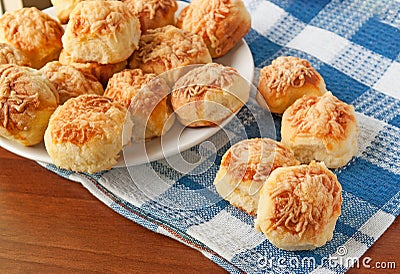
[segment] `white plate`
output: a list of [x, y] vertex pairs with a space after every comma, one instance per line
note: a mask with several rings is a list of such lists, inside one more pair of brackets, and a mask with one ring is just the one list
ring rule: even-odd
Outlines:
[[[174, 155], [202, 142], [219, 131], [220, 127], [189, 128], [185, 128], [176, 121], [174, 125], [171, 129], [163, 138], [161, 143], [161, 138], [157, 138], [146, 143], [146, 153], [137, 153], [143, 150], [143, 145], [138, 144], [134, 144], [124, 149], [123, 157], [120, 157], [116, 167], [136, 165], [142, 164], [151, 161], [157, 160]], [[241, 75], [251, 83], [254, 71], [254, 65], [251, 52], [245, 41], [241, 40], [229, 53], [222, 57], [214, 60], [215, 62], [236, 68]], [[50, 157], [47, 153], [43, 142], [37, 145], [30, 147], [26, 147], [4, 138], [0, 137], [0, 146], [9, 151], [23, 157], [33, 160], [48, 163], [53, 163]], [[43, 11], [55, 17], [55, 9], [52, 7]], [[177, 14], [187, 3], [178, 1], [179, 8]]]

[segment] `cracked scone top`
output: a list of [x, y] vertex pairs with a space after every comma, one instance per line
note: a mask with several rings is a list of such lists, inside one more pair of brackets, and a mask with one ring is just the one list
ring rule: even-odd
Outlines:
[[215, 63], [210, 63], [205, 65], [197, 66], [180, 78], [175, 82], [171, 96], [171, 104], [179, 120], [183, 125], [191, 127], [212, 126], [221, 124], [227, 118], [240, 109], [249, 99], [250, 88], [246, 80], [233, 68]]
[[83, 94], [95, 94], [102, 95], [104, 92], [102, 85], [93, 75], [85, 73], [77, 69], [70, 65], [62, 65], [59, 61], [55, 61], [47, 63], [47, 64], [39, 70], [45, 74], [56, 89], [59, 95], [60, 99], [60, 104], [62, 104], [68, 100], [68, 99], [76, 97]]
[[48, 62], [57, 59], [62, 48], [61, 38], [64, 32], [61, 24], [45, 13], [33, 7], [29, 8], [24, 8], [6, 13], [0, 17], [0, 41], [12, 45], [24, 53], [30, 59], [30, 65], [34, 68], [39, 68]]
[[194, 0], [186, 7], [185, 7], [179, 16], [177, 22], [177, 26], [182, 29], [192, 32], [201, 36], [204, 40], [208, 47], [212, 57], [216, 58], [224, 55], [238, 43], [247, 33], [250, 29], [251, 25], [251, 18], [242, 1], [240, 0], [214, 0], [208, 1], [198, 0]]
[[286, 250], [307, 250], [322, 246], [332, 239], [336, 221], [341, 213], [342, 195], [342, 188], [335, 175], [322, 163], [313, 162], [308, 165], [304, 165], [278, 168], [271, 173], [261, 190], [257, 218], [255, 221], [255, 228], [262, 231], [270, 242], [279, 248]]
[[172, 69], [192, 64], [203, 64], [212, 62], [210, 54], [203, 40], [200, 36], [191, 33], [177, 28], [171, 25], [163, 27], [149, 30], [140, 37], [139, 48], [132, 56], [129, 65], [130, 68], [140, 68], [146, 73], [152, 73], [159, 74]]
[[171, 90], [164, 79], [153, 74], [145, 74], [141, 69], [127, 69], [119, 73], [116, 73], [109, 81], [104, 95], [122, 104], [130, 111], [132, 120], [135, 125], [135, 130], [132, 137], [136, 141], [141, 141], [165, 134], [172, 126], [174, 122], [174, 114], [169, 102], [168, 97]]
[[175, 13], [178, 9], [178, 5], [176, 0], [122, 0], [133, 12], [140, 20], [141, 28], [142, 33], [146, 32], [148, 28], [149, 29], [153, 29], [164, 26], [169, 25], [175, 25]]
[[79, 172], [87, 172], [92, 173], [109, 169], [116, 164], [124, 143], [129, 142], [132, 131], [132, 122], [126, 114], [126, 109], [120, 104], [107, 97], [96, 95], [82, 95], [69, 100], [57, 109], [51, 117], [44, 138], [46, 149], [55, 165], [62, 168]]
[[308, 163], [312, 160], [324, 161], [327, 167], [332, 168], [337, 168], [346, 165], [357, 152], [358, 148], [357, 144], [358, 130], [358, 126], [355, 115], [354, 107], [343, 102], [329, 92], [321, 96], [305, 96], [298, 100], [284, 112], [282, 119], [282, 125], [281, 129], [282, 143], [292, 150], [297, 158], [303, 163]]
[[119, 1], [110, 1], [99, 0], [95, 1], [84, 1], [79, 3], [72, 11], [62, 40], [64, 48], [73, 59], [80, 62], [96, 62], [102, 64], [114, 64], [125, 60], [137, 49], [139, 40], [141, 33], [139, 20], [129, 9], [125, 4]]
[[271, 112], [278, 113], [282, 113], [293, 103], [304, 95], [323, 95], [326, 91], [325, 82], [319, 73], [312, 67], [310, 63], [306, 60], [291, 56], [281, 56], [272, 61], [271, 65], [263, 67], [260, 73], [260, 77], [258, 87], [260, 93], [257, 98], [261, 105], [264, 105], [264, 100]]
[[20, 50], [13, 46], [9, 44], [4, 43], [0, 43], [0, 64], [14, 64], [22, 66], [30, 66], [30, 62], [27, 56]]
[[41, 142], [50, 116], [58, 105], [58, 96], [57, 92], [46, 76], [34, 69], [11, 64], [0, 65], [0, 136], [16, 141], [26, 146], [31, 146]]
[[259, 191], [271, 172], [277, 168], [283, 166], [291, 166], [301, 164], [294, 157], [292, 152], [278, 142], [268, 138], [255, 138], [241, 141], [235, 144], [227, 150], [222, 158], [220, 167], [214, 182], [216, 189], [220, 196], [229, 201], [232, 205], [241, 209], [252, 215], [256, 215], [257, 211], [259, 196]]

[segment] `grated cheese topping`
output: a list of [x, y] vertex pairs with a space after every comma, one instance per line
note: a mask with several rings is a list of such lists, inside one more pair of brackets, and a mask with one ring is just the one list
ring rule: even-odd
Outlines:
[[124, 0], [121, 2], [123, 2], [128, 5], [128, 7], [132, 9], [135, 15], [137, 15], [141, 13], [149, 13], [149, 19], [154, 19], [156, 13], [159, 9], [163, 9], [164, 10], [170, 7], [172, 8], [176, 8], [178, 3], [174, 0]]
[[239, 179], [240, 180], [251, 180], [255, 182], [264, 182], [268, 177], [272, 171], [281, 166], [288, 166], [300, 164], [294, 157], [293, 153], [279, 143], [271, 139], [265, 138], [256, 138], [241, 141], [232, 146], [227, 152], [227, 156], [223, 165], [227, 167], [230, 175]]
[[147, 33], [142, 35], [139, 44], [139, 49], [136, 54], [136, 58], [143, 64], [154, 60], [160, 60], [164, 65], [167, 70], [181, 66], [183, 64], [190, 64], [191, 60], [203, 52], [208, 50], [201, 37], [190, 32], [179, 29], [171, 25], [159, 28], [147, 30]]
[[289, 86], [296, 87], [300, 87], [304, 85], [307, 79], [318, 75], [315, 69], [311, 67], [310, 63], [306, 60], [291, 56], [281, 56], [272, 61], [271, 65], [266, 66], [262, 69], [259, 76], [265, 78], [267, 87], [272, 90], [276, 90], [277, 93], [281, 93], [285, 94]]
[[231, 0], [209, 0], [211, 1], [193, 0], [186, 11], [186, 16], [192, 20], [183, 20], [182, 24], [182, 28], [187, 29], [194, 33], [196, 33], [203, 37], [207, 37], [210, 41], [211, 47], [215, 49], [217, 55], [221, 54], [220, 41], [216, 34], [216, 31], [220, 21], [222, 21], [229, 13], [232, 6]]
[[320, 97], [314, 96], [305, 96], [297, 101], [288, 109], [287, 118], [292, 128], [295, 128], [296, 133], [298, 136], [312, 134], [321, 138], [328, 137], [340, 140], [346, 138], [345, 132], [348, 124], [355, 122], [354, 109], [353, 107], [341, 101], [329, 92]]
[[324, 229], [324, 227], [330, 220], [333, 215], [340, 213], [340, 209], [342, 201], [341, 194], [341, 187], [334, 175], [322, 164], [317, 164], [313, 162], [308, 166], [299, 166], [295, 169], [288, 171], [282, 172], [278, 175], [274, 184], [268, 184], [268, 192], [271, 198], [274, 202], [270, 225], [266, 228], [267, 233], [278, 228], [284, 228], [289, 232], [297, 235], [301, 238], [308, 229], [316, 234]]
[[182, 77], [175, 83], [174, 87], [174, 91], [182, 94], [186, 99], [190, 99], [191, 97], [198, 96], [204, 92], [212, 89], [216, 89], [221, 90], [228, 89], [233, 83], [237, 77], [240, 77], [236, 69], [215, 63], [210, 63], [194, 69], [189, 72]]

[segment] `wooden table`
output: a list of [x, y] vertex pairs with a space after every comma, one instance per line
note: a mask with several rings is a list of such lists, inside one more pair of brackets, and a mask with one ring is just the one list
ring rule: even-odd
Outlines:
[[[169, 238], [152, 232], [122, 217], [100, 202], [79, 184], [64, 179], [46, 170], [34, 162], [17, 156], [0, 148], [0, 273], [42, 273], [113, 272], [190, 273], [224, 273], [224, 270], [206, 258], [199, 252]], [[400, 223], [398, 217], [395, 222], [364, 256], [368, 256], [373, 259], [371, 263], [379, 261], [395, 261], [398, 269], [400, 268], [399, 250], [400, 234]], [[348, 273], [396, 273], [396, 270], [352, 269]]]

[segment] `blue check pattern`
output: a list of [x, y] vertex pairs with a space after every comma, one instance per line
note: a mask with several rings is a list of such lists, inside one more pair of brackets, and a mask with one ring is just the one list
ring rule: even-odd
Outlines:
[[[198, 176], [194, 169], [183, 173], [172, 168], [169, 162], [163, 160], [140, 166], [116, 169], [94, 175], [80, 174], [58, 169], [52, 165], [44, 165], [50, 170], [68, 179], [79, 182], [101, 201], [123, 216], [155, 232], [164, 234], [200, 251], [208, 258], [228, 271], [234, 273], [246, 272], [251, 273], [343, 273], [350, 267], [346, 259], [359, 258], [384, 232], [399, 214], [400, 206], [400, 1], [388, 0], [381, 1], [369, 0], [318, 0], [312, 1], [290, 0], [245, 0], [245, 4], [252, 15], [252, 29], [245, 38], [253, 54], [255, 66], [254, 84], [258, 83], [259, 70], [280, 55], [293, 55], [309, 60], [325, 79], [328, 89], [341, 100], [354, 105], [360, 130], [359, 143], [359, 152], [348, 165], [335, 171], [343, 188], [343, 200], [342, 213], [336, 225], [333, 240], [322, 247], [311, 251], [293, 252], [282, 251], [272, 246], [264, 236], [253, 229], [253, 218], [218, 198], [212, 183], [222, 157], [237, 133], [234, 124], [210, 138], [217, 150], [213, 157], [203, 158], [200, 167], [209, 167]], [[157, 184], [157, 177], [168, 184], [163, 191], [154, 195], [143, 190], [132, 178], [149, 180], [149, 184]], [[238, 116], [249, 137], [256, 137], [255, 120], [247, 109], [243, 109]], [[198, 159], [199, 146], [182, 153], [185, 159]], [[273, 116], [277, 135], [271, 136], [279, 140], [280, 116]], [[339, 258], [333, 262], [325, 259], [330, 256]], [[312, 263], [304, 263], [308, 258], [313, 258]], [[148, 174], [149, 169], [158, 176]], [[340, 248], [345, 249], [345, 255]]]

